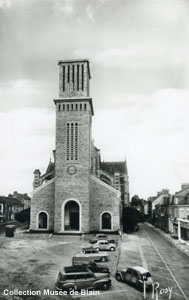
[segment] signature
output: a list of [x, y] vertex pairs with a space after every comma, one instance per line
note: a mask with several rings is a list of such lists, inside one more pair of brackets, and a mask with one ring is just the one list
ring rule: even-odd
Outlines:
[[167, 299], [171, 299], [172, 291], [172, 285], [171, 287], [161, 288], [160, 289], [160, 285], [159, 282], [154, 282], [152, 285], [152, 299], [158, 300], [159, 298], [159, 296], [166, 294], [168, 294], [169, 298]]

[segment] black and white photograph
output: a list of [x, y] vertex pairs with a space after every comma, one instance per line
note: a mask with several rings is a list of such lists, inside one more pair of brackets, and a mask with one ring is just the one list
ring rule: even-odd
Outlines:
[[0, 0], [0, 167], [1, 171], [0, 190], [0, 300], [91, 300], [189, 300], [189, 110], [189, 0]]

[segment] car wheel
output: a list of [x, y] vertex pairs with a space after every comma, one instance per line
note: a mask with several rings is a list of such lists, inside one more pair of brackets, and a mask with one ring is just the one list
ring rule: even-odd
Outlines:
[[108, 283], [103, 283], [102, 288], [104, 290], [108, 290], [110, 286]]
[[69, 289], [68, 287], [68, 294], [70, 294], [73, 290], [74, 292], [74, 288], [70, 287]]
[[119, 273], [116, 273], [115, 275], [115, 279], [118, 281], [122, 281], [122, 279]]
[[136, 285], [138, 289], [138, 290], [143, 291], [143, 285], [139, 282], [137, 282]]
[[103, 262], [107, 261], [106, 260], [106, 257], [102, 257], [101, 260]]
[[112, 247], [111, 246], [110, 251], [115, 251], [115, 249], [116, 248]]

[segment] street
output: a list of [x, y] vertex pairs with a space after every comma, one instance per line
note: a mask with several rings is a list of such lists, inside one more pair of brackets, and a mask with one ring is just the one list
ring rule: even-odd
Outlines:
[[[135, 288], [125, 283], [116, 281], [114, 277], [116, 269], [123, 269], [129, 266], [142, 266], [148, 269], [156, 283], [154, 287], [154, 295], [151, 290], [147, 292], [147, 300], [154, 299], [154, 300], [169, 299], [175, 300], [184, 299], [188, 299], [189, 295], [188, 275], [189, 273], [189, 257], [176, 248], [169, 242], [155, 229], [146, 224], [140, 224], [140, 231], [128, 235], [124, 234], [119, 256], [119, 251], [109, 253], [111, 259], [106, 264], [110, 267], [112, 284], [111, 289], [107, 291], [100, 291], [100, 295], [94, 296], [74, 296], [73, 298], [79, 300], [85, 300], [92, 297], [96, 300], [132, 300], [143, 299], [143, 293]], [[27, 234], [21, 233], [17, 228], [17, 233], [14, 238], [8, 238], [3, 234], [0, 235], [1, 267], [0, 268], [1, 273], [0, 294], [1, 296], [4, 289], [35, 290], [42, 290], [46, 288], [53, 290], [56, 275], [59, 269], [63, 266], [71, 264], [73, 254], [77, 251], [81, 251], [82, 247], [87, 245], [87, 240], [83, 241], [81, 237], [49, 235], [47, 234]], [[30, 300], [49, 299], [46, 295], [39, 297], [35, 296], [27, 297], [23, 298]], [[67, 298], [69, 297], [53, 296], [53, 299]], [[118, 264], [117, 264], [117, 257], [119, 257]]]
[[150, 227], [146, 225], [142, 225], [142, 229], [140, 232], [140, 240], [142, 249], [144, 256], [144, 263], [146, 262], [147, 265], [154, 278], [154, 280], [160, 283], [160, 288], [168, 287], [172, 286], [172, 295], [171, 299], [188, 299], [189, 295], [188, 275], [189, 273], [189, 257], [176, 248], [168, 241], [161, 236], [154, 228]]
[[188, 275], [189, 273], [189, 257], [176, 248], [153, 228], [145, 224], [141, 224], [139, 232], [129, 235], [128, 242], [126, 241], [122, 244], [121, 251], [121, 255], [118, 268], [122, 268], [125, 266], [129, 266], [140, 265], [148, 269], [152, 275], [155, 283], [154, 287], [154, 295], [151, 291], [147, 293], [147, 299], [171, 299], [175, 300], [184, 299], [188, 299], [189, 295]]

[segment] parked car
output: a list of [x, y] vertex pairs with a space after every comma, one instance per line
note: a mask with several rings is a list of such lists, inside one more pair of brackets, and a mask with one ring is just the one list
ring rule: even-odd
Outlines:
[[107, 235], [100, 233], [102, 234], [97, 234], [92, 237], [89, 241], [91, 243], [95, 243], [99, 240], [106, 240], [110, 242], [115, 243], [115, 240], [111, 238], [110, 239]]
[[113, 243], [110, 243], [106, 240], [98, 240], [96, 243], [92, 244], [92, 248], [95, 248], [97, 250], [106, 250], [115, 251], [116, 247], [117, 246]]
[[84, 266], [80, 265], [81, 266], [73, 266], [65, 267], [61, 270], [59, 271], [55, 285], [56, 289], [59, 290], [69, 291], [73, 290], [90, 289], [95, 289], [100, 290], [98, 289], [106, 290], [110, 288], [111, 284], [111, 279], [109, 278], [109, 274], [103, 273], [102, 273], [100, 277], [95, 276], [95, 274], [89, 270], [87, 270]]
[[99, 252], [99, 250], [92, 248], [82, 248], [84, 249], [80, 252], [75, 254], [74, 255], [72, 259], [72, 264], [74, 265], [80, 263], [88, 263], [90, 261], [99, 261], [104, 262], [108, 260], [109, 258], [109, 256], [107, 252]]
[[88, 263], [77, 264], [73, 266], [77, 267], [82, 266], [88, 270], [89, 270], [94, 273], [95, 273], [95, 275], [98, 273], [105, 273], [110, 274], [109, 268], [108, 267], [97, 263], [93, 261], [89, 261]]
[[153, 280], [148, 270], [144, 268], [139, 266], [134, 266], [136, 267], [130, 267], [126, 269], [119, 271], [116, 272], [115, 276], [116, 280], [125, 282], [136, 286], [137, 288], [142, 289], [143, 287], [144, 281], [143, 281], [145, 276], [146, 280], [146, 288], [148, 289], [152, 287]]

